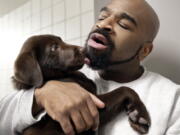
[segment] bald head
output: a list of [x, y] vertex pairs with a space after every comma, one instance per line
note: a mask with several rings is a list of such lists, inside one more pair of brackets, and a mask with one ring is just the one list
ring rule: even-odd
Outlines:
[[141, 2], [139, 3], [142, 3], [143, 8], [144, 6], [144, 13], [141, 14], [145, 14], [141, 16], [144, 17], [145, 21], [144, 21], [147, 25], [147, 32], [149, 33], [148, 37], [150, 41], [153, 41], [157, 34], [159, 29], [160, 23], [159, 24], [159, 19], [156, 13], [152, 7], [144, 0], [137, 0]]
[[108, 6], [114, 5], [115, 4], [120, 6], [118, 7], [122, 8], [118, 10], [122, 10], [126, 11], [137, 19], [137, 22], [142, 28], [143, 33], [142, 33], [144, 36], [144, 40], [149, 41], [153, 41], [157, 34], [159, 29], [159, 20], [157, 15], [153, 8], [144, 0], [111, 0]]

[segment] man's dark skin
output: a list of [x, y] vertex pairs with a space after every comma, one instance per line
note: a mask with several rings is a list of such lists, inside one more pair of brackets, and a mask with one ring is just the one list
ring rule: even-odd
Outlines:
[[[143, 73], [143, 69], [140, 65], [140, 63], [145, 57], [149, 55], [153, 47], [152, 43], [158, 31], [159, 25], [158, 18], [153, 9], [143, 0], [112, 0], [108, 5], [101, 10], [100, 15], [98, 20], [92, 29], [92, 32], [97, 29], [106, 31], [109, 35], [114, 45], [111, 51], [111, 55], [108, 61], [122, 61], [127, 59], [131, 57], [137, 53], [136, 57], [129, 61], [122, 64], [112, 64], [106, 65], [106, 68], [102, 67], [98, 65], [92, 65], [93, 62], [96, 63], [96, 59], [86, 58], [86, 63], [92, 68], [96, 68], [103, 79], [107, 80], [111, 80], [122, 83], [126, 82], [130, 82], [140, 77]], [[72, 135], [75, 133], [70, 119], [72, 119], [73, 124], [75, 125], [76, 131], [81, 132], [90, 128], [97, 129], [99, 122], [99, 116], [97, 108], [103, 108], [105, 105], [98, 99], [93, 95], [89, 93], [77, 84], [73, 83], [62, 82], [56, 81], [49, 81], [41, 88], [35, 90], [34, 103], [32, 111], [35, 116], [40, 110], [45, 109], [48, 114], [55, 120], [59, 122], [64, 132], [68, 135]], [[105, 52], [106, 47], [102, 48], [92, 47], [92, 46], [88, 38], [86, 45], [86, 49], [91, 48], [96, 49], [95, 57], [98, 57]]]

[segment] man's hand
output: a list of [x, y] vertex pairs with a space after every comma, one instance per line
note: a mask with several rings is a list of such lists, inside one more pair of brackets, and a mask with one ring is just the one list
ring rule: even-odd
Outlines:
[[97, 109], [98, 106], [98, 108], [102, 108], [106, 105], [96, 97], [88, 92], [77, 84], [76, 83], [66, 82], [52, 81], [48, 81], [42, 88], [38, 89], [35, 90], [35, 96], [36, 106], [38, 106], [39, 110], [43, 108], [45, 109], [47, 113], [51, 116], [51, 118], [59, 122], [65, 134], [70, 135], [74, 135], [75, 133], [73, 126], [71, 122], [72, 121], [74, 125], [76, 130], [78, 133], [87, 130], [91, 128], [95, 130], [98, 128], [99, 122], [99, 113]]

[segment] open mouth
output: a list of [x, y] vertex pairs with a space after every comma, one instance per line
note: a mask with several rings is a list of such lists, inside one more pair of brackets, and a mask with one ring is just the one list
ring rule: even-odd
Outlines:
[[93, 33], [92, 35], [91, 33], [89, 40], [87, 42], [88, 45], [94, 48], [99, 50], [103, 50], [107, 48], [107, 44], [108, 42], [106, 38], [106, 37], [101, 34], [97, 33]]

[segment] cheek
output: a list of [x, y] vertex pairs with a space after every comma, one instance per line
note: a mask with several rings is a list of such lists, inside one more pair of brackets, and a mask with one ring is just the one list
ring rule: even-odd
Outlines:
[[117, 39], [116, 37], [114, 41], [115, 47], [114, 48], [114, 52], [119, 53], [117, 52], [123, 53], [125, 50], [127, 52], [133, 45], [134, 42], [132, 38], [130, 37], [132, 36], [126, 35], [121, 35], [117, 37]]
[[139, 41], [138, 43], [137, 38], [135, 35], [136, 34], [123, 33], [119, 33], [118, 32], [117, 37], [114, 38], [114, 42], [115, 46], [113, 50], [112, 51], [112, 60], [116, 60], [120, 59], [119, 60], [128, 58], [132, 56], [136, 51], [139, 45]]
[[129, 42], [133, 42], [134, 36], [135, 34], [129, 31], [119, 27], [116, 27], [115, 36], [114, 37], [114, 41], [116, 45], [120, 45], [121, 46], [116, 46], [117, 48], [120, 47], [120, 48], [123, 47], [124, 44], [129, 44]]

